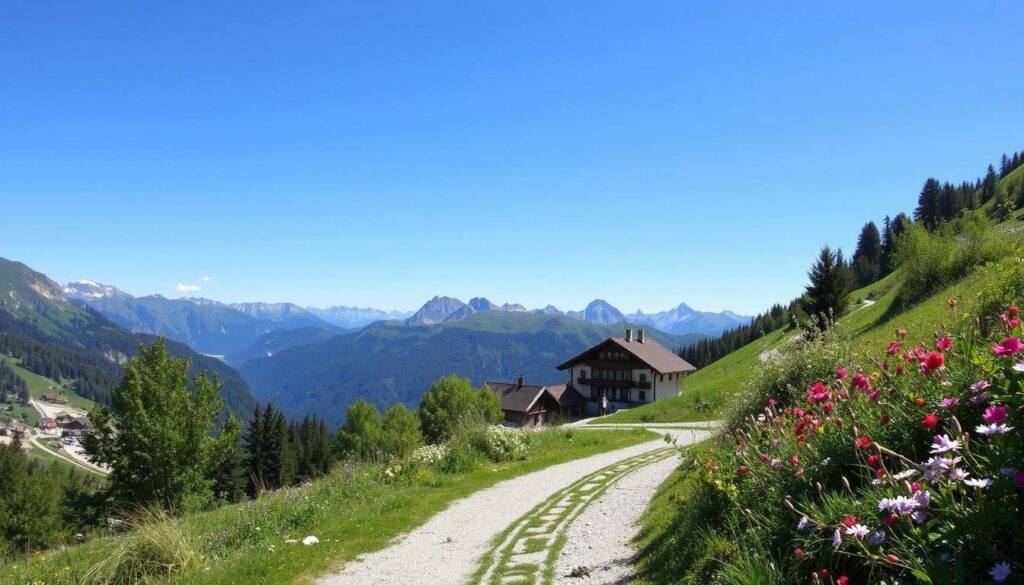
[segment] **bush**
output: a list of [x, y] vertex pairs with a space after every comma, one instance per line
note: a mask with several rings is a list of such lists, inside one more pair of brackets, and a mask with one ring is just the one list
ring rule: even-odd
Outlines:
[[418, 411], [422, 433], [425, 441], [432, 444], [438, 444], [453, 438], [464, 428], [475, 425], [485, 420], [480, 408], [485, 400], [479, 396], [479, 391], [473, 389], [468, 378], [462, 378], [452, 374], [435, 381], [421, 399]]
[[529, 450], [524, 431], [512, 429], [496, 425], [490, 425], [474, 434], [474, 445], [479, 452], [495, 462], [501, 462], [525, 459]]
[[479, 466], [480, 458], [476, 450], [475, 451], [467, 440], [458, 440], [452, 442], [446, 450], [444, 455], [435, 465], [439, 472], [449, 474], [455, 474], [466, 473], [474, 470]]

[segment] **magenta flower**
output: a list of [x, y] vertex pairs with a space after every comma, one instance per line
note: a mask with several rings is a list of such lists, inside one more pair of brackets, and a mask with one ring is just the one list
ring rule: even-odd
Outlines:
[[955, 397], [951, 397], [947, 398], [944, 398], [939, 401], [939, 406], [943, 408], [951, 408], [955, 406], [959, 403], [959, 398]]
[[997, 345], [993, 346], [992, 349], [993, 354], [999, 357], [1003, 357], [1015, 355], [1024, 350], [1024, 343], [1022, 343], [1021, 339], [1015, 337], [1011, 337], [1005, 339]]
[[992, 385], [988, 380], [979, 380], [970, 386], [971, 391], [975, 393], [979, 392], [986, 389]]
[[998, 405], [994, 405], [987, 407], [983, 415], [983, 420], [987, 423], [991, 424], [1002, 423], [1006, 420], [1007, 410], [1008, 410], [1006, 406]]
[[846, 378], [848, 373], [847, 369], [841, 367], [836, 370], [835, 375], [837, 379], [841, 380]]
[[938, 339], [935, 344], [937, 350], [941, 351], [945, 351], [952, 347], [953, 342], [950, 337], [945, 336]]

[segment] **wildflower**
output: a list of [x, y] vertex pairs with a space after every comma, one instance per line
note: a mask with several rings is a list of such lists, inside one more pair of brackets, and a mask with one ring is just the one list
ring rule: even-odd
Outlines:
[[794, 454], [792, 454], [789, 458], [789, 464], [793, 466], [795, 466], [799, 464], [799, 459], [798, 455]]
[[914, 469], [910, 469], [903, 471], [896, 474], [892, 477], [897, 481], [901, 481], [909, 478], [917, 474], [919, 472]]
[[842, 544], [842, 536], [840, 528], [836, 528], [833, 535], [833, 546], [834, 550], [838, 550]]
[[801, 531], [805, 530], [809, 522], [809, 518], [806, 516], [802, 516], [797, 525], [797, 531]]
[[802, 477], [804, 474], [804, 469], [802, 468], [798, 468], [794, 473], [795, 476], [798, 477]]
[[982, 489], [985, 489], [989, 487], [994, 484], [994, 480], [986, 478], [980, 478], [976, 479], [966, 479], [962, 482], [970, 486]]
[[742, 465], [737, 468], [736, 473], [741, 476], [747, 475], [748, 471], [748, 467], [744, 465]]
[[844, 526], [849, 527], [857, 524], [857, 518], [852, 515], [848, 515], [844, 517], [842, 522]]
[[901, 343], [895, 341], [890, 343], [887, 349], [887, 355], [894, 355], [898, 353], [900, 349]]
[[898, 520], [898, 516], [893, 513], [889, 513], [882, 519], [883, 523], [889, 526], [895, 524]]
[[867, 448], [871, 445], [871, 441], [869, 437], [865, 436], [861, 436], [856, 439], [856, 443], [857, 447], [863, 449]]
[[828, 398], [827, 387], [820, 381], [812, 385], [808, 390], [808, 401], [813, 403], [816, 402], [825, 402]]
[[853, 375], [851, 382], [851, 387], [862, 390], [867, 390], [870, 386], [870, 382], [868, 378], [863, 373], [859, 372]]
[[915, 511], [911, 516], [915, 523], [922, 524], [927, 520], [928, 516], [926, 512], [922, 511]]
[[952, 469], [949, 474], [949, 479], [953, 481], [966, 481], [969, 476], [969, 472], [965, 471], [961, 469]]
[[836, 370], [835, 375], [837, 379], [841, 380], [846, 378], [848, 374], [847, 368], [843, 368], [841, 367]]
[[868, 539], [868, 543], [872, 545], [878, 545], [884, 543], [886, 539], [886, 534], [883, 530], [878, 530], [871, 534]]
[[889, 424], [890, 420], [890, 415], [886, 414], [881, 417], [879, 422], [881, 426], [885, 426]]
[[925, 374], [928, 374], [944, 367], [944, 358], [943, 354], [936, 352], [929, 352], [921, 358], [920, 365], [920, 371]]
[[875, 468], [875, 475], [877, 480], [872, 482], [875, 485], [880, 485], [880, 481], [885, 475], [885, 470], [881, 467]]
[[912, 399], [915, 405], [920, 407], [925, 406], [926, 402], [924, 398], [919, 396]]
[[1024, 361], [1020, 361], [1013, 366], [1012, 369], [1017, 372], [1024, 372]]
[[922, 426], [929, 429], [936, 427], [939, 423], [939, 419], [937, 415], [933, 413], [926, 413], [922, 419]]
[[839, 585], [848, 585], [850, 579], [846, 576], [844, 575], [839, 577], [836, 580], [836, 584]]
[[954, 407], [958, 404], [960, 399], [956, 397], [947, 397], [949, 398], [944, 398], [939, 401], [939, 406], [946, 409]]
[[979, 380], [970, 386], [971, 391], [975, 393], [979, 392], [986, 389], [992, 385], [988, 380]]
[[794, 549], [793, 554], [794, 558], [798, 560], [802, 558], [803, 554], [803, 550], [798, 547]]
[[933, 439], [933, 444], [931, 449], [931, 453], [943, 453], [951, 451], [958, 451], [961, 447], [961, 442], [958, 440], [952, 440], [945, 434], [943, 435], [936, 435]]
[[826, 458], [821, 461], [821, 465], [823, 466], [827, 466], [830, 464], [831, 460], [831, 458]]
[[862, 524], [854, 524], [846, 529], [846, 534], [851, 535], [859, 539], [863, 539], [869, 534], [870, 530], [868, 527]]
[[869, 467], [873, 468], [877, 468], [881, 462], [880, 458], [876, 455], [872, 454], [867, 457], [866, 462]]
[[930, 504], [930, 493], [927, 491], [921, 490], [915, 492], [911, 499], [916, 503], [919, 508], [927, 508]]
[[1018, 316], [1019, 310], [1016, 306], [1011, 306], [1008, 311], [1010, 317], [1015, 318]]
[[890, 553], [885, 555], [886, 560], [893, 564], [900, 563], [900, 559], [897, 555], [893, 554]]
[[1005, 339], [997, 345], [992, 347], [992, 353], [999, 357], [1003, 357], [1015, 355], [1021, 352], [1024, 348], [1021, 339], [1015, 337], [1011, 337]]
[[948, 300], [948, 306], [952, 309], [956, 307], [958, 301], [954, 298], [952, 298]]
[[993, 405], [988, 407], [987, 407], [982, 417], [985, 422], [990, 424], [997, 423], [1001, 423], [1006, 420], [1007, 410], [1007, 406], [997, 405]]
[[1005, 424], [996, 424], [995, 423], [988, 425], [979, 425], [975, 427], [975, 431], [979, 434], [985, 436], [990, 436], [998, 434], [1003, 434], [1011, 431], [1014, 427], [1010, 427]]
[[781, 466], [781, 460], [777, 458], [773, 458], [770, 462], [770, 466], [773, 468], [777, 468]]
[[937, 350], [941, 351], [945, 351], [952, 347], [953, 342], [949, 336], [944, 336], [936, 340], [935, 346]]
[[992, 399], [992, 397], [988, 395], [984, 394], [980, 394], [975, 396], [971, 397], [970, 402], [975, 405], [982, 404]]
[[1004, 561], [994, 565], [990, 570], [989, 573], [995, 582], [1002, 582], [1006, 580], [1012, 572], [1010, 564]]

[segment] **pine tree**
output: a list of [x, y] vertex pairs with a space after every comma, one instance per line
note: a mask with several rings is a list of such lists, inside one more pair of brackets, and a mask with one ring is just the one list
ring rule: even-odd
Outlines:
[[865, 286], [874, 282], [881, 276], [882, 243], [879, 231], [875, 223], [870, 221], [862, 228], [857, 244], [853, 260], [853, 269], [858, 286]]
[[821, 250], [818, 258], [808, 273], [810, 283], [807, 285], [803, 307], [808, 314], [820, 318], [822, 327], [827, 327], [846, 310], [851, 279], [841, 251], [833, 252], [830, 247], [824, 246]]
[[930, 231], [934, 230], [937, 226], [941, 219], [941, 202], [942, 188], [938, 181], [933, 178], [928, 178], [919, 194], [918, 205], [915, 211], [915, 219], [921, 222]]
[[998, 178], [991, 164], [990, 166], [989, 164], [986, 175], [981, 184], [980, 193], [980, 199], [981, 203], [987, 202], [995, 197], [997, 193]]

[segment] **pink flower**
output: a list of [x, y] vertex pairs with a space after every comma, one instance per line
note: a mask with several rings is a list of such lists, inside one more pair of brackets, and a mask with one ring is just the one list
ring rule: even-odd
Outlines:
[[929, 352], [921, 358], [920, 368], [922, 373], [928, 374], [941, 368], [944, 366], [944, 358], [943, 354], [936, 352]]
[[894, 341], [889, 344], [887, 351], [888, 355], [894, 355], [898, 353], [901, 346], [901, 342]]
[[808, 402], [825, 402], [828, 398], [828, 394], [827, 387], [820, 381], [812, 385], [808, 390]]
[[799, 459], [798, 455], [794, 454], [793, 454], [789, 457], [789, 461], [790, 465], [794, 466], [798, 465], [799, 461]]
[[992, 347], [993, 354], [999, 357], [1003, 357], [1015, 355], [1024, 350], [1024, 345], [1020, 339], [1015, 337], [1005, 339], [999, 344]]
[[851, 386], [855, 388], [863, 390], [867, 390], [870, 386], [869, 378], [862, 373], [858, 371], [853, 377], [851, 382]]
[[1024, 487], [1024, 471], [1017, 471], [1014, 477], [1014, 481], [1016, 485], [1020, 487]]
[[993, 405], [986, 408], [982, 417], [985, 422], [991, 424], [996, 424], [1004, 422], [1006, 420], [1007, 410], [1007, 406]]
[[960, 399], [956, 397], [951, 397], [949, 398], [945, 398], [939, 401], [939, 406], [943, 408], [951, 408], [957, 405]]
[[952, 347], [953, 343], [950, 337], [945, 336], [938, 339], [935, 344], [936, 349], [940, 351], [945, 351]]
[[838, 368], [835, 373], [836, 378], [841, 380], [846, 378], [848, 373], [846, 368]]

